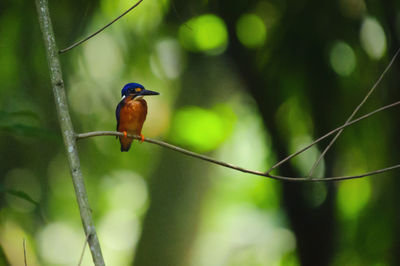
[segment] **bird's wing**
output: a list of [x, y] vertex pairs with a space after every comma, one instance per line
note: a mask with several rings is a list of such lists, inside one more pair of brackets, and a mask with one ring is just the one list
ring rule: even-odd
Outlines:
[[125, 104], [124, 100], [121, 100], [117, 106], [116, 110], [116, 114], [115, 112], [116, 116], [117, 124], [116, 131], [118, 131], [118, 129], [120, 121], [120, 113], [121, 109]]

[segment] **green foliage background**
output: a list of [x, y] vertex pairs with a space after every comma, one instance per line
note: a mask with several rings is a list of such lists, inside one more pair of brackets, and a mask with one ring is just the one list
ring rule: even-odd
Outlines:
[[[61, 56], [71, 114], [77, 132], [115, 129], [115, 108], [120, 98], [120, 90], [126, 82], [138, 82], [162, 95], [148, 99], [149, 112], [143, 132], [144, 136], [158, 138], [248, 168], [262, 170], [344, 122], [379, 76], [400, 44], [400, 2], [352, 0], [328, 1], [307, 0], [193, 1], [145, 0], [133, 12], [95, 38]], [[135, 143], [129, 153], [120, 153], [118, 141], [111, 137], [98, 137], [79, 141], [80, 158], [98, 233], [107, 265], [399, 265], [400, 231], [400, 182], [397, 171], [353, 181], [311, 184], [285, 183], [243, 174], [199, 161], [153, 145]], [[35, 7], [33, 1], [5, 0], [0, 3], [0, 265], [23, 265], [22, 240], [27, 240], [28, 265], [76, 265], [85, 242], [59, 129]], [[384, 112], [345, 130], [316, 172], [314, 176], [352, 175], [390, 166], [399, 162], [399, 110]], [[132, 5], [133, 1], [121, 0], [75, 1], [58, 0], [49, 2], [58, 45], [62, 48], [96, 30]], [[399, 99], [399, 60], [361, 111], [365, 113]], [[280, 168], [281, 175], [305, 176], [327, 141]], [[86, 250], [83, 265], [91, 265], [90, 253]]]

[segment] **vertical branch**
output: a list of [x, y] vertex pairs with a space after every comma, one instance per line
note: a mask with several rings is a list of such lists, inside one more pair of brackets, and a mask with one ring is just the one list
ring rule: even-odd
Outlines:
[[73, 127], [69, 113], [62, 75], [61, 67], [49, 12], [47, 0], [36, 0], [36, 5], [41, 29], [45, 45], [50, 76], [56, 105], [57, 112], [65, 147], [67, 152], [67, 156], [75, 192], [85, 233], [88, 237], [88, 241], [92, 255], [93, 261], [95, 265], [104, 265], [104, 261], [95, 229], [82, 174], [76, 144]]

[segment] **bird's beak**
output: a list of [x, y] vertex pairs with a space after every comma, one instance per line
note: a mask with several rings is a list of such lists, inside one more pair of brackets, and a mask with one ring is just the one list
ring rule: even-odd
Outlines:
[[139, 96], [152, 95], [159, 95], [160, 93], [154, 91], [148, 90], [144, 89], [146, 90], [142, 90], [139, 94]]

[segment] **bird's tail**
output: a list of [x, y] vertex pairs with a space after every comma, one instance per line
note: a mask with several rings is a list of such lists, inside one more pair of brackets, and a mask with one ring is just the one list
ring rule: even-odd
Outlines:
[[121, 152], [122, 152], [126, 151], [125, 152], [129, 151], [131, 144], [133, 140], [134, 139], [124, 136], [120, 136], [119, 138], [121, 146]]

